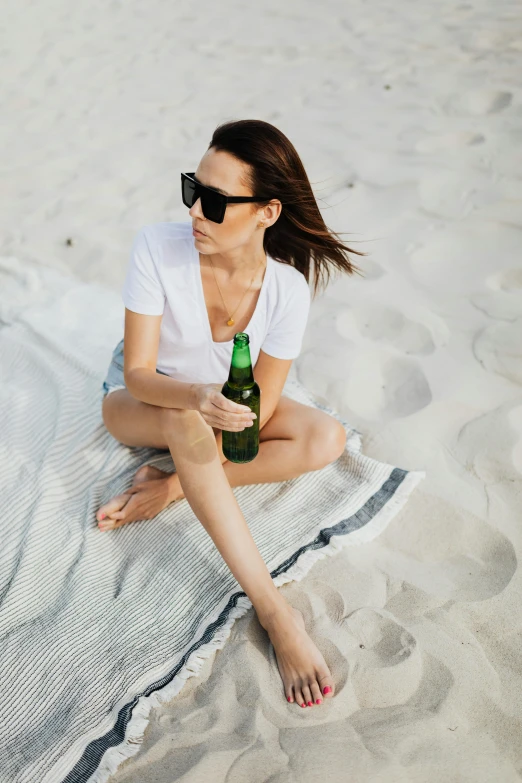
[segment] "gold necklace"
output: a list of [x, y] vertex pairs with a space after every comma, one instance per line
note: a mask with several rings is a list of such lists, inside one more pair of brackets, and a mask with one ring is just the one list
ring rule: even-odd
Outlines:
[[[232, 316], [237, 310], [242, 302], [244, 297], [251, 287], [258, 270], [262, 263], [262, 259], [253, 276], [250, 284], [248, 288], [243, 295], [238, 305], [231, 315], [229, 314], [229, 318], [226, 323], [229, 326], [233, 326], [235, 322]], [[214, 268], [210, 256], [209, 258], [212, 268], [214, 276], [215, 281], [221, 296], [224, 306], [226, 312], [228, 313], [228, 310], [226, 305], [220, 288], [216, 278]]]

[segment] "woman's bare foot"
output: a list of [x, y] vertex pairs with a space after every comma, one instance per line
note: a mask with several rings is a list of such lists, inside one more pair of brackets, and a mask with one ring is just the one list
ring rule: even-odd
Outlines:
[[296, 701], [301, 707], [310, 706], [314, 703], [320, 704], [323, 698], [331, 698], [334, 694], [334, 682], [329, 669], [322, 655], [305, 630], [305, 623], [302, 613], [289, 605], [261, 623], [267, 632], [273, 645], [279, 670], [283, 683], [285, 695], [289, 702]]
[[132, 486], [126, 492], [116, 496], [101, 506], [96, 515], [99, 529], [103, 531], [120, 527], [128, 522], [153, 518], [171, 503], [183, 497], [177, 475], [164, 472], [152, 466], [146, 465], [138, 469], [135, 475]]

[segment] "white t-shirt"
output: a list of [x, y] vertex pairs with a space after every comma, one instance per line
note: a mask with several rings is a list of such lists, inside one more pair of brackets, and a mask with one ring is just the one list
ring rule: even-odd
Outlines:
[[[228, 379], [234, 338], [224, 342], [213, 341], [205, 302], [200, 267], [199, 255], [192, 232], [192, 221], [164, 222], [146, 225], [139, 231], [134, 240], [122, 292], [125, 308], [141, 314], [162, 315], [157, 363], [157, 369], [180, 381], [204, 383], [223, 383]], [[254, 368], [261, 348], [269, 355], [283, 359], [294, 359], [299, 355], [308, 317], [311, 299], [309, 286], [303, 274], [294, 267], [267, 256], [267, 264], [255, 311], [245, 331], [248, 335], [251, 358]]]

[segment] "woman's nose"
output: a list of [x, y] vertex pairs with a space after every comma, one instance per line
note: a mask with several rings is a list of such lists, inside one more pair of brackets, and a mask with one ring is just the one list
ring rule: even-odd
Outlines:
[[200, 218], [204, 217], [201, 206], [201, 198], [198, 198], [194, 203], [190, 209], [188, 214], [192, 217], [200, 217]]

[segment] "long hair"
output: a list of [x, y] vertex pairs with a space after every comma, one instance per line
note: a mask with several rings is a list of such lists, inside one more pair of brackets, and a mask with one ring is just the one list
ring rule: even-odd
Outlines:
[[350, 248], [339, 239], [340, 234], [329, 229], [324, 222], [303, 164], [294, 146], [280, 130], [268, 122], [253, 119], [226, 122], [215, 128], [209, 147], [228, 152], [250, 166], [246, 183], [254, 195], [266, 196], [266, 200], [259, 200], [259, 204], [265, 205], [272, 199], [279, 199], [283, 205], [278, 220], [264, 231], [264, 249], [267, 254], [280, 261], [292, 265], [301, 272], [309, 284], [312, 262], [314, 275], [314, 297], [320, 284], [326, 287], [330, 279], [331, 267], [349, 274], [361, 274], [361, 270], [350, 259], [348, 253], [364, 256], [368, 254]]

